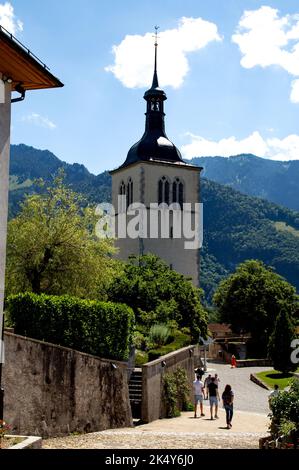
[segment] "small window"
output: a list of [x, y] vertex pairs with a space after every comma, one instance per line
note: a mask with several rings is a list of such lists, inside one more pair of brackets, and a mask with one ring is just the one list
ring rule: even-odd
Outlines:
[[159, 180], [158, 187], [158, 204], [165, 203], [169, 206], [169, 202], [170, 188], [169, 182], [165, 176], [164, 176]]

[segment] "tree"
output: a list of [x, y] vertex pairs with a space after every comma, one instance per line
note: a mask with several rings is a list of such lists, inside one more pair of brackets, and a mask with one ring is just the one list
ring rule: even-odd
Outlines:
[[295, 317], [295, 313], [298, 308], [298, 299], [295, 288], [280, 276], [264, 265], [261, 261], [255, 260], [248, 260], [238, 266], [235, 272], [226, 279], [221, 282], [214, 296], [213, 300], [219, 311], [222, 321], [231, 324], [233, 331], [238, 332], [242, 330], [251, 333], [254, 353], [262, 356], [266, 355], [269, 338], [273, 330], [274, 324], [281, 308], [280, 302], [283, 301], [287, 307], [291, 318]]
[[154, 323], [166, 323], [170, 321], [175, 321], [181, 327], [188, 327], [194, 340], [198, 340], [199, 333], [205, 336], [207, 332], [207, 316], [205, 311], [200, 302], [202, 291], [192, 285], [190, 281], [182, 275], [169, 268], [167, 264], [156, 256], [148, 254], [140, 257], [131, 257], [128, 263], [124, 266], [124, 270], [115, 278], [110, 287], [109, 292], [109, 296], [111, 300], [125, 303], [133, 308], [138, 323], [148, 327]]
[[106, 286], [115, 268], [115, 261], [110, 257], [114, 251], [112, 240], [97, 240], [94, 231], [96, 221], [94, 212], [81, 197], [62, 184], [64, 179], [60, 176], [54, 180], [54, 185], [48, 188], [46, 194], [29, 196], [22, 205], [19, 215], [8, 224], [7, 280], [7, 294], [29, 291], [36, 293], [59, 294], [68, 294], [81, 297], [105, 299]]
[[290, 356], [292, 351], [291, 344], [292, 341], [295, 337], [295, 324], [291, 320], [288, 311], [288, 307], [282, 303], [280, 313], [276, 319], [274, 329], [272, 334], [270, 337], [268, 347], [268, 355], [273, 361], [274, 369], [280, 371], [285, 374], [291, 371], [295, 371], [297, 367], [297, 364], [291, 362]]

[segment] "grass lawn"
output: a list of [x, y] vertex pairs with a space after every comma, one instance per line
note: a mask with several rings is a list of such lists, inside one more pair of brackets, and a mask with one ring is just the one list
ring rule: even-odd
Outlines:
[[270, 371], [265, 371], [257, 373], [256, 376], [259, 378], [270, 387], [273, 388], [276, 383], [279, 387], [279, 389], [283, 389], [288, 386], [290, 381], [293, 376], [291, 373], [286, 374], [282, 374], [282, 373], [275, 370], [268, 370]]

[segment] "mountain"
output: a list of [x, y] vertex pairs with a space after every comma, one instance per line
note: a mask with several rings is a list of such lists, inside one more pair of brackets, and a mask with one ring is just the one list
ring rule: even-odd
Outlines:
[[[245, 195], [231, 188], [203, 178], [202, 182], [201, 195], [204, 206], [204, 244], [201, 255], [201, 285], [204, 289], [206, 301], [210, 302], [215, 288], [222, 279], [235, 269], [237, 264], [249, 258], [260, 259], [275, 269], [297, 288], [299, 293], [299, 213], [259, 198]], [[75, 164], [71, 165], [63, 162], [50, 152], [42, 151], [24, 145], [12, 146], [11, 153], [10, 190], [10, 216], [16, 215], [20, 203], [25, 195], [44, 190], [34, 182], [34, 178], [42, 178], [50, 185], [54, 176], [60, 168], [64, 170], [66, 181], [77, 192], [85, 195], [90, 203], [97, 203], [111, 200], [111, 178], [108, 171], [96, 176], [92, 174], [82, 165]]]
[[192, 159], [191, 163], [204, 167], [204, 169], [201, 175], [209, 179], [228, 186], [248, 195], [261, 197], [277, 204], [283, 205], [291, 209], [299, 211], [299, 200], [298, 196], [299, 188], [299, 160], [284, 162], [271, 160], [257, 157], [251, 154], [241, 154], [243, 155], [233, 156], [228, 158], [222, 157], [197, 157]]

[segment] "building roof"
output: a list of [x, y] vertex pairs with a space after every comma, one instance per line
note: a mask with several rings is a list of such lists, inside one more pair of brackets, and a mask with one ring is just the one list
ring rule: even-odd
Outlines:
[[141, 139], [130, 148], [124, 163], [119, 169], [135, 163], [144, 161], [153, 162], [178, 163], [182, 165], [187, 165], [183, 160], [179, 150], [168, 138], [165, 131], [165, 123], [164, 102], [167, 98], [166, 94], [159, 86], [157, 70], [157, 40], [155, 46], [155, 63], [152, 84], [149, 90], [145, 91], [144, 98], [147, 103], [145, 131]]
[[60, 80], [50, 73], [49, 68], [28, 49], [4, 28], [0, 24], [0, 72], [7, 78], [12, 80], [12, 90], [15, 91], [19, 86], [24, 90], [46, 89], [47, 88], [62, 87], [63, 85]]

